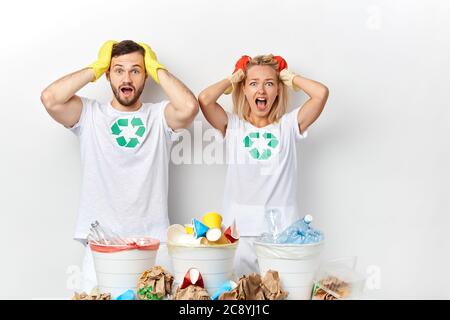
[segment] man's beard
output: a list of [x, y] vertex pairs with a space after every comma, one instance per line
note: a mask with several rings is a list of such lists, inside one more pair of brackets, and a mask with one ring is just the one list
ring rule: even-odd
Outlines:
[[143, 84], [137, 91], [133, 85], [123, 83], [122, 86], [128, 86], [133, 88], [134, 95], [132, 99], [130, 100], [126, 99], [122, 99], [120, 95], [120, 89], [115, 88], [111, 83], [111, 86], [112, 90], [116, 98], [121, 105], [128, 107], [133, 105], [137, 102], [141, 95], [143, 91], [145, 84]]

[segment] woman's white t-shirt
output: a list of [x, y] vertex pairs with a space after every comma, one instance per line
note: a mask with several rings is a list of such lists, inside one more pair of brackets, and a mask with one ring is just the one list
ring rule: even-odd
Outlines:
[[228, 167], [226, 177], [222, 211], [225, 223], [230, 224], [235, 217], [241, 236], [257, 236], [264, 232], [269, 231], [266, 219], [267, 214], [278, 212], [278, 228], [285, 228], [299, 218], [298, 193], [298, 175], [297, 142], [307, 136], [307, 131], [301, 135], [298, 124], [297, 115], [300, 108], [296, 109], [286, 114], [277, 122], [261, 128], [256, 127], [232, 113], [227, 112], [228, 124], [224, 140], [226, 148]]

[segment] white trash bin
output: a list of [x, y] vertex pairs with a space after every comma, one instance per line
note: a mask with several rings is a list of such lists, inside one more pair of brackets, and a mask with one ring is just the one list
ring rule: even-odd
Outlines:
[[200, 272], [202, 276], [206, 290], [211, 295], [228, 280], [233, 280], [234, 276], [233, 270], [235, 253], [237, 248], [238, 242], [230, 244], [214, 245], [177, 244], [168, 242], [168, 251], [171, 258], [174, 275], [174, 289], [181, 284], [187, 271], [191, 268], [197, 268]]
[[93, 256], [95, 269], [97, 277], [97, 283], [101, 293], [112, 293], [112, 298], [130, 289], [136, 291], [137, 283], [139, 278], [144, 271], [150, 269], [155, 263], [158, 248], [160, 243], [159, 240], [150, 238], [139, 238], [139, 241], [125, 245], [103, 245], [90, 243]]
[[288, 292], [287, 300], [307, 300], [311, 299], [314, 277], [319, 267], [320, 261], [320, 254], [322, 250], [324, 242], [312, 244], [277, 244], [255, 241], [254, 244], [259, 266], [260, 274], [263, 275], [269, 270], [278, 271], [282, 288]]

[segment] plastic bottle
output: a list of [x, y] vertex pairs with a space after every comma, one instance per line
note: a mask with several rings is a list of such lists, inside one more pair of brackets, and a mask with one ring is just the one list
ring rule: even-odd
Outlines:
[[102, 227], [98, 221], [95, 221], [95, 222], [91, 224], [91, 229], [92, 236], [97, 242], [101, 244], [112, 245], [125, 245], [127, 244], [125, 240], [109, 229], [105, 227]]
[[302, 244], [306, 242], [308, 232], [311, 228], [310, 229], [310, 224], [314, 218], [310, 215], [306, 215], [306, 216], [298, 220], [279, 234], [279, 236], [275, 239], [275, 243], [295, 243]]
[[109, 244], [109, 242], [101, 227], [98, 221], [94, 221], [96, 222], [91, 223], [91, 227], [90, 229], [92, 236], [92, 237], [97, 243], [102, 244]]
[[265, 216], [266, 221], [268, 229], [268, 233], [264, 233], [264, 242], [272, 242], [276, 241], [282, 230], [281, 230], [279, 225], [281, 222], [281, 214], [279, 210], [275, 208], [273, 208], [266, 211]]

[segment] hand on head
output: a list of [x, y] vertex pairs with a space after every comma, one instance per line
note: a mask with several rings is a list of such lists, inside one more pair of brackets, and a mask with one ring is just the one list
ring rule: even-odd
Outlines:
[[91, 81], [94, 82], [99, 78], [109, 69], [111, 60], [111, 54], [113, 46], [118, 42], [114, 40], [108, 40], [103, 44], [99, 50], [97, 60], [88, 66], [89, 67], [93, 69], [95, 76], [95, 78]]
[[157, 61], [157, 57], [155, 53], [151, 48], [151, 47], [144, 43], [140, 42], [139, 45], [144, 48], [145, 52], [144, 61], [147, 74], [151, 76], [155, 82], [159, 84], [159, 80], [157, 72], [158, 69], [163, 69], [167, 70], [166, 68]]
[[244, 79], [247, 66], [248, 62], [251, 60], [251, 56], [244, 55], [236, 62], [234, 71], [233, 71], [232, 75], [227, 78], [231, 83], [231, 87], [230, 85], [225, 91], [224, 94], [229, 94], [234, 90], [235, 84], [240, 82]]

